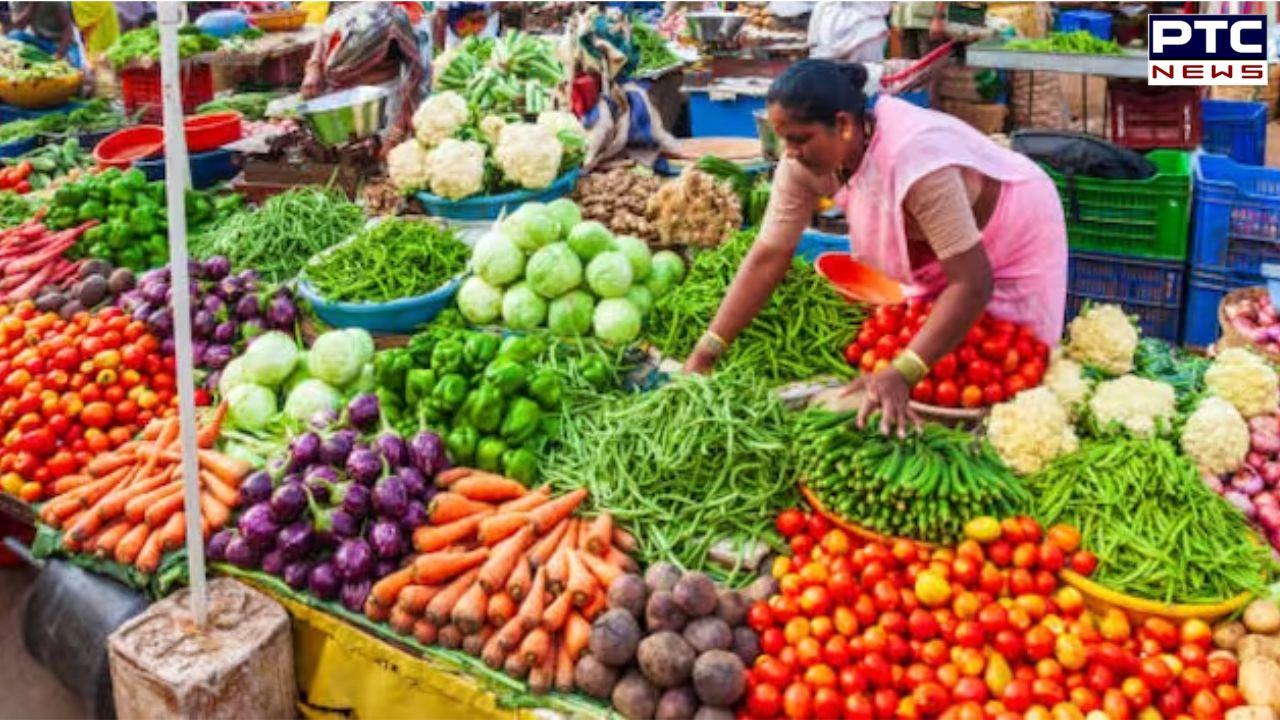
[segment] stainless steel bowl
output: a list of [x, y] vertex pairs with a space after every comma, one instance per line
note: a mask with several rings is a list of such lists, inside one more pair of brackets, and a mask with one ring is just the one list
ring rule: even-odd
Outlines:
[[387, 89], [373, 86], [360, 86], [315, 98], [302, 104], [298, 109], [299, 114], [308, 122], [318, 140], [325, 145], [334, 146], [371, 136], [382, 128], [386, 103], [390, 93]]
[[737, 36], [747, 19], [746, 15], [729, 12], [706, 11], [687, 14], [687, 20], [696, 40], [703, 43], [718, 43], [731, 41]]

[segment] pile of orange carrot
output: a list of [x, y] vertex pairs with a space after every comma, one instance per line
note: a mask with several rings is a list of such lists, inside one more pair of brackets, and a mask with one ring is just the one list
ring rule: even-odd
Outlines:
[[[92, 554], [134, 567], [148, 575], [158, 568], [163, 553], [183, 547], [186, 535], [178, 419], [173, 417], [151, 421], [138, 439], [123, 444], [111, 452], [100, 455], [87, 464], [82, 473], [61, 478], [52, 483], [53, 498], [40, 509], [39, 516], [44, 523], [63, 531], [63, 545], [68, 551]], [[204, 537], [229, 523], [232, 509], [238, 502], [240, 484], [253, 469], [247, 462], [212, 450], [227, 410], [225, 402], [214, 411], [209, 421], [198, 430], [201, 520]]]
[[637, 569], [627, 552], [634, 550], [635, 539], [615, 526], [606, 512], [588, 520], [572, 516], [587, 494], [583, 488], [553, 498], [547, 487], [527, 491], [518, 481], [476, 470], [459, 467], [437, 475], [436, 483], [446, 489], [435, 496], [428, 510], [429, 523], [415, 530], [413, 541], [418, 555], [405, 567], [375, 583], [365, 605], [366, 615], [426, 644], [461, 649], [516, 678], [527, 679], [532, 691], [572, 690], [574, 665], [586, 646], [592, 621], [605, 608], [607, 588], [618, 575]]

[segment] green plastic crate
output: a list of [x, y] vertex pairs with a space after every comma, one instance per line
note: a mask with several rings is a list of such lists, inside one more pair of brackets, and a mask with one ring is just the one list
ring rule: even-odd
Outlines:
[[1081, 177], [1070, 180], [1047, 166], [1042, 166], [1054, 181], [1062, 201], [1071, 250], [1087, 252], [1101, 252], [1156, 259], [1184, 260], [1188, 256], [1191, 160], [1189, 152], [1163, 149], [1150, 151], [1146, 156], [1158, 169], [1156, 176], [1143, 180], [1115, 180]]

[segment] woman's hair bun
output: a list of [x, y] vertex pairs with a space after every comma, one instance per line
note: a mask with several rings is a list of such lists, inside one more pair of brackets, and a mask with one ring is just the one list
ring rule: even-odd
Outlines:
[[768, 104], [778, 103], [801, 122], [816, 122], [833, 127], [838, 113], [846, 112], [860, 119], [865, 113], [867, 99], [864, 90], [868, 77], [868, 70], [860, 63], [838, 63], [823, 59], [806, 59], [793, 64], [771, 84], [767, 97]]

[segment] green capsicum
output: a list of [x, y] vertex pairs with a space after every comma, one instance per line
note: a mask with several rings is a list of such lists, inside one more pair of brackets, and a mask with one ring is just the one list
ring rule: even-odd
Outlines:
[[436, 375], [433, 370], [420, 368], [412, 368], [406, 372], [405, 381], [405, 391], [406, 403], [411, 406], [417, 407], [425, 400], [430, 397], [436, 384]]
[[68, 208], [77, 209], [85, 200], [85, 193], [81, 185], [75, 184], [64, 186], [55, 191], [53, 198], [54, 205], [59, 208]]
[[479, 373], [491, 362], [496, 355], [501, 341], [497, 335], [483, 332], [470, 333], [464, 345], [464, 361], [473, 373]]
[[517, 397], [510, 405], [500, 429], [501, 436], [511, 444], [520, 444], [532, 437], [539, 431], [542, 412], [535, 402], [523, 397]]
[[529, 378], [526, 393], [537, 402], [544, 411], [552, 411], [560, 406], [563, 395], [563, 389], [559, 375], [553, 370], [549, 368], [540, 368]]
[[502, 472], [502, 459], [508, 448], [507, 443], [498, 437], [488, 436], [479, 441], [475, 453], [475, 461], [477, 469], [493, 472]]
[[451, 411], [458, 408], [466, 398], [469, 387], [467, 379], [462, 375], [455, 373], [449, 373], [439, 378], [432, 392], [432, 398], [438, 405]]
[[420, 333], [411, 337], [409, 342], [406, 348], [413, 360], [414, 365], [420, 367], [429, 367], [431, 355], [436, 343], [436, 339], [431, 335], [427, 333]]
[[518, 448], [504, 453], [502, 457], [502, 474], [528, 485], [534, 482], [536, 478], [537, 458], [533, 452], [525, 448]]
[[498, 357], [513, 360], [520, 363], [524, 363], [534, 360], [545, 351], [545, 345], [540, 338], [532, 336], [510, 336], [504, 340], [498, 353]]
[[431, 353], [430, 367], [441, 375], [457, 373], [462, 369], [464, 346], [462, 341], [450, 339], [437, 343]]
[[451, 461], [456, 465], [469, 465], [474, 461], [476, 447], [478, 440], [478, 433], [474, 428], [467, 426], [459, 426], [450, 431], [445, 440], [446, 449]]
[[505, 401], [503, 394], [495, 387], [486, 383], [474, 392], [472, 404], [469, 408], [466, 416], [472, 425], [484, 432], [494, 432], [500, 427], [504, 417]]
[[406, 377], [412, 366], [412, 360], [407, 350], [402, 348], [382, 350], [376, 354], [374, 360], [374, 371], [375, 379], [379, 387], [386, 388], [398, 396], [405, 396]]
[[404, 418], [404, 406], [401, 399], [401, 395], [385, 387], [379, 387], [375, 389], [375, 394], [379, 401], [379, 406], [383, 416], [390, 425], [396, 425], [402, 422]]
[[612, 372], [605, 360], [597, 355], [591, 355], [583, 359], [579, 365], [579, 370], [583, 378], [594, 388], [598, 390], [604, 390], [610, 387], [613, 382]]
[[529, 374], [525, 367], [518, 362], [507, 359], [499, 359], [490, 364], [484, 373], [484, 381], [493, 386], [505, 396], [509, 396], [519, 392], [525, 385]]

